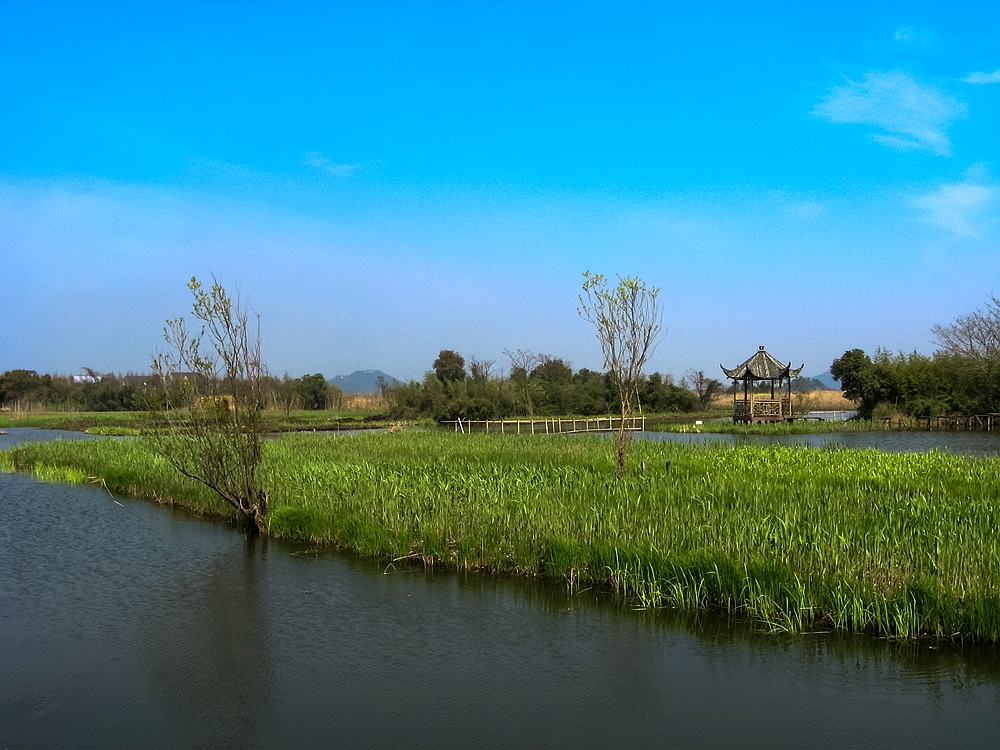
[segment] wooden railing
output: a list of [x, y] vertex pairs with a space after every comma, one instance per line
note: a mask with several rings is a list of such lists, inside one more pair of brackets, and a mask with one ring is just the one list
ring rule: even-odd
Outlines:
[[773, 419], [778, 420], [787, 418], [792, 415], [791, 402], [788, 398], [769, 399], [765, 398], [756, 398], [752, 400], [736, 400], [734, 406], [734, 419], [739, 420], [762, 419]]
[[[515, 434], [562, 434], [586, 432], [617, 432], [622, 426], [622, 417], [600, 417], [598, 418], [572, 418], [497, 420], [472, 420], [458, 419], [441, 422], [445, 424], [453, 424], [455, 432], [468, 433], [477, 432]], [[626, 431], [644, 431], [645, 416], [627, 417], [624, 423]]]

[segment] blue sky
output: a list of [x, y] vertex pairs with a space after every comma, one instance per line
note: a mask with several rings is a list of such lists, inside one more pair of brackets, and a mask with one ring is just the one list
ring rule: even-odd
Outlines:
[[765, 345], [773, 355], [818, 374], [848, 348], [933, 351], [930, 328], [980, 307], [991, 293], [1000, 294], [1000, 7], [995, 4], [885, 3], [776, 4], [475, 3], [86, 4], [3, 1], [0, 15], [0, 371], [16, 367], [55, 372], [146, 370], [166, 319], [188, 311], [187, 278], [216, 278], [243, 291], [261, 317], [268, 363], [275, 372], [341, 374], [368, 367], [418, 379], [444, 347], [504, 364], [503, 349], [528, 349], [567, 358], [577, 368], [603, 365], [593, 331], [575, 313], [583, 271], [637, 275], [661, 289], [666, 332], [648, 368], [680, 375], [691, 366], [717, 375]]

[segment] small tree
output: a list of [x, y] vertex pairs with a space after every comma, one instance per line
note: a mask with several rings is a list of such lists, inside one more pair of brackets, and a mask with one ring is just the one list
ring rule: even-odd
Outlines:
[[531, 384], [528, 380], [529, 375], [539, 362], [538, 356], [528, 351], [519, 349], [515, 351], [505, 349], [503, 353], [510, 361], [510, 380], [515, 388], [515, 392], [523, 399], [523, 405], [526, 415], [530, 417], [534, 415], [534, 406], [531, 394]]
[[474, 357], [470, 357], [469, 366], [470, 376], [473, 381], [480, 384], [490, 381], [492, 377], [492, 371], [495, 364], [495, 360], [481, 360]]
[[327, 407], [328, 385], [325, 378], [320, 372], [313, 375], [307, 374], [302, 376], [296, 385], [296, 392], [300, 399], [304, 410], [321, 410]]
[[618, 433], [617, 448], [617, 465], [619, 472], [624, 471], [627, 452], [632, 433], [626, 429], [626, 422], [636, 410], [641, 410], [638, 393], [642, 369], [655, 347], [656, 339], [661, 329], [662, 316], [657, 301], [660, 288], [647, 288], [646, 283], [636, 277], [618, 277], [619, 283], [614, 289], [609, 288], [604, 275], [584, 272], [583, 294], [579, 296], [578, 314], [595, 326], [605, 360], [605, 366], [614, 378], [619, 393], [621, 422]]
[[723, 387], [722, 383], [716, 379], [706, 377], [705, 373], [692, 368], [686, 371], [684, 379], [693, 391], [697, 394], [699, 402], [702, 406], [707, 406], [715, 395], [722, 391]]
[[437, 376], [443, 383], [447, 385], [454, 382], [462, 381], [466, 378], [465, 365], [465, 361], [463, 357], [455, 351], [449, 350], [442, 350], [433, 364], [433, 368]]
[[259, 316], [252, 316], [238, 294], [233, 299], [214, 278], [212, 288], [206, 291], [195, 277], [187, 284], [194, 297], [191, 314], [203, 325], [198, 333], [189, 330], [183, 317], [168, 320], [163, 335], [171, 351], [155, 354], [152, 365], [161, 385], [160, 397], [148, 400], [153, 415], [146, 430], [158, 452], [181, 473], [211, 488], [244, 516], [249, 532], [256, 535], [267, 509], [267, 499], [259, 478], [263, 441], [262, 413], [264, 406], [267, 372], [261, 356]]
[[872, 369], [873, 364], [871, 360], [863, 350], [856, 348], [845, 352], [841, 357], [834, 360], [831, 367], [831, 374], [834, 380], [840, 382], [844, 396], [852, 401], [859, 402], [865, 398], [865, 374]]

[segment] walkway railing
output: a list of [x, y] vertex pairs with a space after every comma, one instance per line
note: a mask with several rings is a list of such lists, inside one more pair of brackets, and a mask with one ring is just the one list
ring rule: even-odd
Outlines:
[[802, 420], [825, 421], [846, 421], [848, 413], [854, 414], [857, 412], [844, 410], [815, 410], [807, 413], [801, 414], [795, 416], [796, 421]]
[[[515, 434], [562, 434], [588, 432], [617, 432], [622, 426], [622, 417], [601, 417], [599, 418], [573, 418], [494, 420], [470, 420], [460, 419], [446, 421], [442, 424], [453, 424], [455, 432], [468, 433], [477, 432]], [[645, 416], [626, 418], [624, 425], [626, 431], [643, 431], [645, 426]]]
[[[951, 430], [961, 429], [972, 430], [985, 430], [989, 431], [1000, 428], [1000, 413], [987, 413], [967, 415], [960, 414], [944, 415], [936, 417], [910, 417], [903, 420], [896, 420], [899, 427], [907, 427], [911, 426]], [[894, 428], [892, 417], [883, 417], [881, 421], [885, 430]]]

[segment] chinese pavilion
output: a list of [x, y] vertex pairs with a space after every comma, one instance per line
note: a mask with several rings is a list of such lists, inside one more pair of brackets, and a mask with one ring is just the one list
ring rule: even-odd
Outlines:
[[[734, 381], [734, 407], [733, 418], [734, 422], [772, 422], [792, 420], [791, 379], [798, 376], [803, 368], [792, 369], [790, 365], [782, 364], [760, 346], [757, 352], [745, 362], [732, 369], [722, 368], [728, 378]], [[758, 383], [770, 383], [770, 396], [756, 393]], [[741, 399], [738, 384], [741, 380], [743, 384]], [[783, 393], [781, 389], [783, 384], [787, 384], [787, 391]]]

